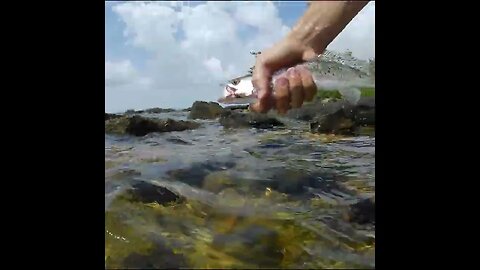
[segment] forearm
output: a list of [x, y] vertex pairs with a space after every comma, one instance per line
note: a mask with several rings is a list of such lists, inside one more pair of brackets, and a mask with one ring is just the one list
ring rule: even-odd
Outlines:
[[289, 34], [288, 33], [287, 39], [292, 39], [306, 47], [307, 56], [303, 58], [310, 58], [322, 53], [325, 49], [347, 25], [363, 8], [369, 1], [312, 1], [303, 17], [298, 22]]

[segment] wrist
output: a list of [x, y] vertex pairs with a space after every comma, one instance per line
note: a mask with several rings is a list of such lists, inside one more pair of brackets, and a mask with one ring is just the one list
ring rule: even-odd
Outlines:
[[300, 48], [302, 55], [302, 60], [307, 61], [313, 59], [323, 53], [326, 48], [330, 42], [332, 36], [326, 28], [318, 27], [312, 29], [308, 27], [295, 27], [286, 37], [287, 40], [298, 48]]

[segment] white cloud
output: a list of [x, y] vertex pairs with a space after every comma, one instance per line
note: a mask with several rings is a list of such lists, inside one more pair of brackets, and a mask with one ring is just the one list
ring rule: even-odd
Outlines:
[[[209, 2], [192, 6], [186, 2], [122, 2], [111, 7], [125, 25], [124, 34], [129, 44], [151, 53], [143, 72], [138, 72], [129, 60], [114, 63], [106, 62], [106, 110], [119, 110], [131, 108], [160, 107], [188, 107], [196, 100], [216, 100], [223, 93], [218, 84], [230, 78], [245, 74], [256, 59], [250, 55], [249, 51], [259, 51], [269, 47], [288, 33], [290, 28], [282, 22], [276, 6], [270, 2]], [[370, 4], [360, 15], [356, 22], [352, 22], [331, 46], [337, 48], [350, 48], [356, 56], [365, 55], [370, 56], [372, 44], [365, 41], [365, 35], [374, 35], [374, 30], [363, 28], [372, 26], [372, 13]], [[256, 30], [246, 37], [239, 34], [246, 27]]]
[[124, 61], [113, 62], [105, 61], [105, 87], [127, 87], [131, 85], [142, 86], [144, 88], [150, 86], [151, 81], [149, 78], [140, 76], [133, 66], [129, 60], [122, 60]]
[[369, 59], [375, 57], [375, 1], [370, 1], [364, 8], [346, 27], [329, 46], [328, 49], [342, 52], [348, 50], [350, 50], [354, 56], [363, 59]]

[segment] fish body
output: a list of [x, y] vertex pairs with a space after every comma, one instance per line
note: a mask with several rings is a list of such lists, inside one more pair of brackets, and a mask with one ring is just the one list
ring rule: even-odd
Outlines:
[[[374, 74], [371, 74], [367, 61], [359, 60], [352, 57], [350, 53], [342, 54], [335, 53], [328, 51], [324, 55], [306, 63], [302, 64], [311, 72], [318, 91], [339, 91], [343, 98], [353, 104], [357, 103], [361, 96], [360, 88], [375, 88]], [[232, 104], [250, 104], [255, 102], [257, 98], [255, 88], [253, 87], [251, 75], [245, 75], [229, 80], [225, 85], [223, 91], [223, 96], [217, 101], [225, 105]], [[272, 81], [274, 81], [284, 70], [280, 70], [273, 76]]]

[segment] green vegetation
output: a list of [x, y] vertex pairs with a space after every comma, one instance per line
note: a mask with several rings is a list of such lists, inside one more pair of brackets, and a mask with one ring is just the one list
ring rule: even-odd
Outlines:
[[[317, 93], [316, 98], [321, 100], [326, 99], [340, 99], [343, 97], [342, 96], [338, 90], [330, 90], [326, 91], [319, 90]], [[364, 97], [370, 97], [375, 96], [375, 88], [362, 88], [360, 90], [361, 92], [361, 96]]]

